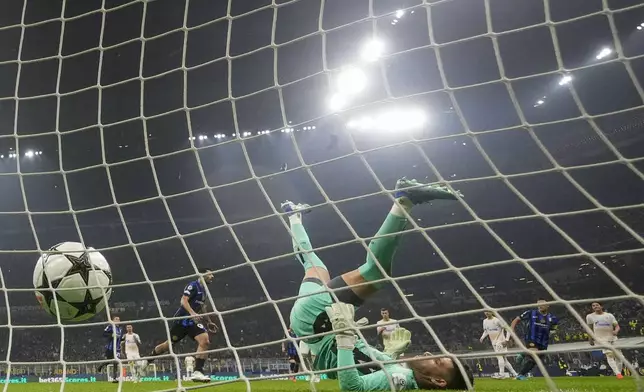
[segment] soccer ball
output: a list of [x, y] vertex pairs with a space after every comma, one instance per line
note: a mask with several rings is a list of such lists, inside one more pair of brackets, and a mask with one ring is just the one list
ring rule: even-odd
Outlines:
[[83, 321], [89, 319], [104, 308], [111, 295], [112, 274], [108, 263], [104, 256], [90, 247], [86, 249], [80, 242], [63, 242], [53, 247], [39, 258], [34, 269], [33, 280], [37, 300], [47, 312], [55, 316], [59, 312], [60, 320], [71, 321]]

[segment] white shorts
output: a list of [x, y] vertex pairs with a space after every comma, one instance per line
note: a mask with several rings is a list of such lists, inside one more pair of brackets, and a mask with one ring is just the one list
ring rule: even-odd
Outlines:
[[194, 371], [194, 367], [192, 366], [187, 366], [186, 368], [186, 372], [191, 373]]
[[135, 360], [136, 360], [140, 359], [140, 354], [138, 353], [127, 353], [126, 351], [126, 356], [128, 361]]
[[[596, 341], [598, 343], [608, 345], [614, 345], [614, 343], [619, 339], [615, 336], [611, 336], [613, 337], [603, 338], [597, 338]], [[613, 351], [608, 349], [602, 349], [602, 353], [605, 354], [613, 353]]]
[[502, 343], [495, 343], [493, 346], [493, 350], [498, 353], [504, 353], [508, 351], [507, 345], [504, 346]]

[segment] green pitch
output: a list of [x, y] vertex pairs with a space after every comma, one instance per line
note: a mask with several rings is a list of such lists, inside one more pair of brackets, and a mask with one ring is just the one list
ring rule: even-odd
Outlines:
[[[562, 392], [599, 392], [638, 391], [637, 385], [634, 378], [626, 378], [622, 380], [618, 380], [611, 377], [591, 377], [585, 378], [573, 377], [555, 378], [555, 382]], [[550, 391], [542, 378], [525, 381], [480, 379], [476, 379], [476, 392], [499, 392]], [[258, 381], [251, 383], [252, 391], [263, 392], [305, 392], [309, 391], [309, 383], [304, 381], [293, 382], [289, 381]], [[177, 386], [175, 382], [138, 383], [124, 383], [121, 392], [147, 392], [167, 390], [176, 390]], [[104, 383], [94, 383], [90, 384], [65, 384], [64, 392], [113, 392], [117, 391], [118, 384]], [[239, 392], [246, 391], [245, 383], [235, 382], [230, 384], [210, 385], [186, 383], [182, 386], [194, 391], [212, 391]], [[60, 384], [35, 384], [8, 384], [8, 392], [60, 392]], [[317, 392], [339, 392], [337, 382], [329, 380], [315, 385]]]

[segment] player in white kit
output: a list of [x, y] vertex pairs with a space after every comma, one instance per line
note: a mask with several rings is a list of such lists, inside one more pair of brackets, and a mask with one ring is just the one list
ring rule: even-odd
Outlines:
[[[313, 369], [313, 364], [315, 361], [315, 355], [311, 351], [308, 345], [304, 341], [300, 340], [298, 346], [299, 350], [298, 350], [305, 362], [300, 364], [303, 371], [308, 371]], [[320, 378], [317, 374], [313, 376], [313, 380], [316, 384], [320, 382]]]
[[141, 367], [139, 348], [141, 341], [139, 335], [133, 332], [133, 325], [126, 325], [126, 334], [124, 334], [121, 342], [122, 346], [121, 352], [124, 352], [129, 363], [131, 373], [135, 383], [139, 381], [139, 376], [143, 376], [143, 370]]
[[[506, 334], [502, 321], [495, 317], [492, 312], [485, 312], [486, 319], [483, 320], [483, 333], [480, 339], [481, 344], [487, 336], [489, 336], [494, 352], [503, 353], [507, 352], [507, 341], [509, 340], [510, 334]], [[503, 378], [503, 379], [517, 376], [516, 372], [510, 363], [509, 363], [502, 354], [501, 356], [497, 356], [499, 371], [498, 376], [493, 376], [493, 378]], [[504, 371], [507, 369], [509, 371], [510, 375]]]
[[[589, 339], [590, 344], [594, 345], [596, 341], [603, 344], [612, 345], [617, 341], [617, 336], [620, 330], [619, 324], [613, 314], [604, 311], [602, 305], [598, 302], [593, 302], [591, 305], [593, 312], [586, 316], [586, 322], [594, 334], [594, 340], [592, 336]], [[608, 349], [601, 350], [605, 356], [610, 367], [618, 379], [624, 378], [621, 372], [622, 364], [613, 351]]]
[[[386, 349], [388, 345], [391, 334], [400, 326], [396, 323], [394, 324], [390, 324], [377, 327], [377, 331], [378, 335], [382, 338], [383, 345]], [[382, 320], [377, 321], [377, 325], [380, 325], [388, 323], [396, 322], [397, 320], [390, 318], [389, 311], [385, 308], [381, 308], [381, 314]]]
[[185, 363], [186, 377], [191, 378], [194, 370], [195, 360], [195, 358], [191, 356], [187, 356], [184, 361]]

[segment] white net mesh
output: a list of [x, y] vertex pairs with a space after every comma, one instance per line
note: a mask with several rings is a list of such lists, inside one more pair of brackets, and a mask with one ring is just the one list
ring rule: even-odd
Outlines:
[[[377, 343], [374, 324], [382, 307], [388, 307], [401, 325], [413, 332], [412, 352], [451, 356], [485, 374], [495, 356], [478, 343], [482, 310], [491, 310], [508, 322], [543, 296], [563, 322], [549, 351], [560, 359], [586, 361], [581, 343], [591, 331], [584, 322], [591, 301], [602, 300], [631, 337], [641, 336], [642, 286], [644, 143], [642, 124], [644, 61], [644, 6], [636, 1], [384, 0], [211, 1], [199, 0], [125, 1], [121, 0], [38, 2], [10, 2], [0, 15], [0, 170], [4, 307], [2, 314], [6, 380], [33, 380], [27, 375], [93, 378], [102, 356], [105, 315], [81, 324], [63, 324], [34, 305], [31, 270], [42, 251], [62, 241], [80, 241], [101, 251], [111, 265], [115, 283], [109, 310], [141, 333], [144, 354], [170, 334], [167, 324], [177, 307], [181, 289], [202, 265], [216, 269], [215, 282], [209, 289], [222, 331], [213, 337], [207, 371], [224, 383], [239, 377], [250, 390], [250, 379], [287, 370], [280, 350], [303, 271], [290, 250], [290, 231], [280, 215], [279, 202], [288, 199], [315, 206], [305, 222], [317, 252], [334, 276], [358, 267], [391, 201], [394, 181], [405, 176], [463, 191], [465, 199], [418, 208], [383, 289], [360, 310], [373, 322], [360, 331], [367, 342]], [[184, 356], [194, 351], [193, 343], [184, 343], [155, 365], [163, 378], [180, 376]], [[556, 390], [549, 361], [536, 360], [548, 389]], [[636, 376], [636, 356], [615, 352]], [[639, 347], [641, 340], [623, 339], [623, 350]]]

